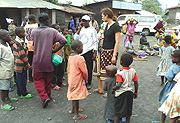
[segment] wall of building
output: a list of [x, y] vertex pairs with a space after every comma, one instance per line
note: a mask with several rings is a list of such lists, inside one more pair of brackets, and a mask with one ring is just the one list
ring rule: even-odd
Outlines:
[[172, 20], [176, 19], [176, 13], [177, 13], [179, 9], [177, 8], [175, 9], [173, 9], [169, 10], [169, 19], [174, 19]]
[[93, 15], [95, 19], [96, 21], [97, 19], [99, 26], [101, 23], [102, 18], [101, 15], [101, 10], [104, 8], [111, 8], [112, 6], [112, 1], [107, 1], [98, 3], [92, 4], [90, 4], [86, 6], [85, 5], [85, 9], [92, 11], [92, 12], [97, 14]]

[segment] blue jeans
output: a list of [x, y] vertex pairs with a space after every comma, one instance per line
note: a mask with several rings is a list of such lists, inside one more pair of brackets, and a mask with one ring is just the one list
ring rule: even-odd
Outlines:
[[23, 68], [22, 73], [17, 73], [16, 76], [16, 80], [17, 90], [17, 94], [20, 95], [26, 96], [28, 93], [26, 88], [27, 82], [27, 70], [24, 70]]

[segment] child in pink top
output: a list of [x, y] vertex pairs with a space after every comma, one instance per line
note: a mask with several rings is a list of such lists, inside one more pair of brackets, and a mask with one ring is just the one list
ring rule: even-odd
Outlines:
[[87, 97], [88, 93], [86, 86], [87, 81], [88, 79], [88, 75], [87, 70], [86, 63], [83, 57], [78, 54], [81, 54], [83, 50], [83, 44], [79, 41], [73, 41], [71, 46], [72, 48], [72, 53], [69, 58], [68, 63], [68, 69], [67, 67], [68, 75], [68, 85], [69, 83], [67, 95], [68, 100], [72, 100], [72, 111], [69, 111], [69, 113], [75, 113], [75, 116], [73, 118], [74, 120], [83, 119], [87, 118], [87, 115], [83, 114], [80, 114], [78, 113], [83, 111], [80, 109], [79, 108], [79, 100], [81, 100]]

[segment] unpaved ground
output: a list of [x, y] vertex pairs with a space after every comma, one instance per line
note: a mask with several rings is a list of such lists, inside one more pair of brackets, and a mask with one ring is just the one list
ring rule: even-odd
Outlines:
[[[84, 109], [84, 113], [88, 115], [88, 118], [84, 120], [75, 121], [72, 119], [73, 115], [68, 113], [69, 110], [71, 110], [71, 102], [67, 100], [66, 93], [68, 88], [63, 87], [61, 91], [52, 90], [52, 96], [55, 100], [55, 102], [50, 102], [48, 107], [45, 109], [42, 108], [41, 101], [35, 88], [34, 83], [28, 83], [27, 88], [30, 93], [34, 94], [34, 98], [30, 99], [19, 99], [19, 101], [11, 104], [18, 108], [13, 111], [4, 111], [0, 110], [0, 123], [58, 123], [105, 123], [103, 116], [104, 108], [106, 99], [101, 96], [103, 95], [92, 92], [93, 89], [97, 88], [97, 78], [93, 77], [92, 87], [94, 88], [89, 91], [91, 94], [84, 100], [80, 101], [80, 108]], [[133, 115], [131, 119], [131, 123], [150, 123], [153, 121], [160, 121], [161, 113], [157, 111], [160, 105], [158, 101], [157, 102], [159, 92], [161, 87], [160, 84], [160, 77], [157, 77], [155, 72], [160, 59], [159, 57], [155, 56], [149, 56], [147, 61], [134, 61], [131, 67], [135, 68], [137, 72], [139, 79], [139, 87], [138, 98], [134, 102], [133, 111]], [[154, 45], [156, 39], [152, 36], [148, 36], [148, 40]], [[136, 35], [135, 39], [136, 49], [138, 43], [139, 45], [139, 40], [140, 36]], [[125, 36], [121, 36], [120, 54], [122, 54], [122, 42]], [[15, 97], [16, 91], [10, 92], [10, 97]], [[119, 62], [116, 67], [120, 68]], [[64, 82], [67, 83], [67, 78]], [[16, 89], [16, 87], [13, 88]]]

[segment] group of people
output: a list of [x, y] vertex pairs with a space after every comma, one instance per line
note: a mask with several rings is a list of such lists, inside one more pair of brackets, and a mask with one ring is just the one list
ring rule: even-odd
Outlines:
[[[102, 19], [106, 23], [103, 33], [100, 30], [99, 34], [94, 27], [90, 25], [91, 18], [87, 15], [84, 15], [81, 19], [78, 30], [72, 30], [72, 34], [68, 32], [68, 27], [61, 27], [57, 24], [50, 25], [50, 19], [48, 13], [42, 13], [38, 16], [39, 26], [36, 22], [36, 17], [33, 15], [29, 15], [28, 18], [29, 22], [23, 27], [15, 27], [15, 37], [14, 41], [11, 37], [10, 34], [7, 30], [0, 29], [0, 82], [1, 98], [2, 102], [1, 107], [2, 110], [14, 110], [13, 106], [9, 105], [10, 102], [18, 101], [18, 98], [9, 98], [9, 87], [13, 85], [15, 76], [17, 88], [17, 93], [16, 95], [23, 99], [31, 98], [34, 96], [28, 93], [26, 88], [27, 80], [27, 70], [29, 70], [29, 82], [33, 82], [42, 101], [42, 107], [46, 108], [50, 100], [52, 99], [51, 94], [51, 88], [59, 91], [61, 86], [67, 86], [61, 81], [63, 80], [64, 72], [67, 71], [68, 77], [68, 85], [67, 98], [72, 101], [72, 110], [68, 112], [74, 115], [73, 120], [83, 119], [87, 118], [87, 114], [80, 114], [84, 111], [79, 108], [79, 100], [85, 99], [88, 94], [88, 90], [92, 88], [93, 60], [96, 63], [94, 72], [98, 80], [98, 89], [95, 89], [94, 92], [103, 93], [103, 89], [107, 92], [106, 96], [107, 98], [104, 113], [104, 117], [108, 123], [119, 123], [125, 121], [124, 116], [126, 119], [126, 123], [130, 123], [130, 117], [132, 113], [133, 97], [135, 100], [138, 96], [138, 78], [135, 69], [131, 68], [130, 66], [133, 61], [132, 53], [136, 54], [133, 49], [134, 35], [134, 30], [138, 22], [132, 18], [127, 21], [127, 31], [124, 42], [124, 46], [129, 53], [123, 53], [120, 57], [120, 61], [121, 69], [116, 67], [118, 55], [118, 51], [121, 34], [121, 30], [116, 17], [111, 9], [105, 7], [101, 12]], [[179, 75], [180, 69], [179, 65], [180, 55], [180, 50], [175, 50], [171, 45], [171, 36], [165, 36], [165, 45], [161, 47], [162, 55], [160, 63], [158, 66], [158, 75], [161, 76], [163, 86], [160, 92], [159, 100], [162, 105], [159, 109], [162, 113], [162, 122], [165, 122], [165, 117], [170, 113], [170, 119], [169, 123], [174, 123], [179, 117], [179, 99], [180, 95], [177, 88], [179, 87]], [[64, 60], [58, 65], [52, 64], [52, 53], [59, 56]], [[139, 40], [141, 45], [149, 46], [144, 32], [142, 32], [142, 38]], [[164, 75], [168, 81], [164, 84]], [[102, 90], [102, 83], [105, 79], [104, 87]], [[100, 45], [102, 40], [102, 48]], [[177, 65], [172, 65], [173, 62]]]

